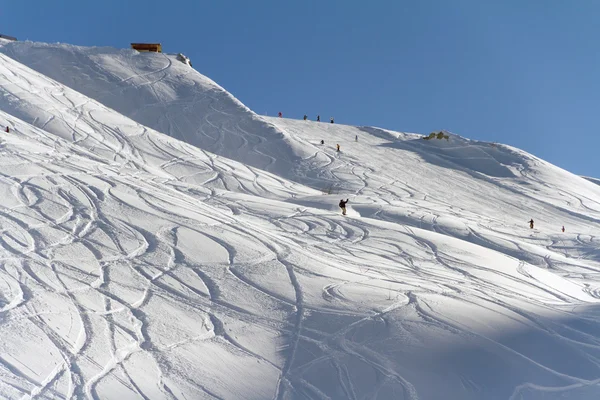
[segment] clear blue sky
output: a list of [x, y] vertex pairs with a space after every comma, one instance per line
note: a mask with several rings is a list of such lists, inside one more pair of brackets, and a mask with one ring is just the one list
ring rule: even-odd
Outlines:
[[116, 0], [88, 1], [0, 0], [1, 33], [35, 41], [126, 47], [133, 41], [161, 42], [165, 52], [182, 52], [191, 58], [195, 69], [215, 80], [257, 113], [275, 115], [279, 110], [287, 117], [336, 117], [336, 122], [357, 125], [372, 125], [396, 130], [423, 133], [443, 128], [473, 139], [501, 142], [519, 147], [573, 172], [600, 177], [598, 120], [600, 101], [600, 0], [372, 0], [235, 0]]

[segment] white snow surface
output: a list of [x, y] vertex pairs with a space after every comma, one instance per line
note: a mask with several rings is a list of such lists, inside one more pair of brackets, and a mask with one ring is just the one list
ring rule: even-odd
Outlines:
[[[513, 147], [470, 140], [451, 134], [448, 140], [423, 140], [420, 135], [371, 128], [258, 116], [214, 82], [167, 54], [141, 54], [133, 51], [54, 44], [0, 41], [0, 127], [11, 130], [0, 134], [0, 335], [0, 398], [19, 399], [595, 399], [600, 392], [600, 186]], [[348, 197], [348, 216], [342, 216], [336, 203]]]

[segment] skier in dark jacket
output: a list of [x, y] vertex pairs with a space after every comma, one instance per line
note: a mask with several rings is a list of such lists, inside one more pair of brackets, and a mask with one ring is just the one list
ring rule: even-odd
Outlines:
[[319, 122], [320, 122], [320, 115], [317, 115], [317, 117], [316, 121]]
[[303, 118], [305, 122], [307, 119], [307, 115], [305, 114]]
[[342, 215], [346, 215], [346, 204], [349, 200], [350, 199], [346, 199], [345, 202], [342, 198], [339, 203], [339, 206], [342, 210]]
[[534, 222], [532, 218], [529, 222], [530, 226], [530, 229], [533, 229], [534, 227]]

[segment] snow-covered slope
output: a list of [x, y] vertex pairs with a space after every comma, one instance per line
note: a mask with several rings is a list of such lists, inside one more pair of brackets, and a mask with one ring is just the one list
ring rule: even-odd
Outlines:
[[[0, 50], [0, 127], [9, 126], [11, 133], [0, 133], [0, 249], [2, 260], [0, 271], [0, 398], [36, 398], [409, 399], [588, 399], [600, 396], [600, 238], [600, 187], [515, 148], [474, 141], [451, 134], [449, 140], [424, 141], [421, 136], [383, 130], [257, 116], [219, 86], [168, 55], [137, 54], [127, 50], [11, 42]], [[349, 216], [340, 216], [337, 206], [340, 197], [350, 197]], [[526, 225], [531, 217], [537, 222], [534, 230]]]
[[53, 79], [121, 113], [146, 126], [216, 154], [240, 161], [248, 165], [289, 177], [301, 154], [296, 154], [295, 149], [283, 133], [266, 123], [229, 93], [214, 82], [178, 60], [176, 56], [156, 53], [142, 53], [129, 49], [118, 50], [111, 48], [88, 48], [59, 44], [5, 42], [0, 51], [14, 59]]
[[[0, 90], [3, 97], [3, 109], [12, 115], [83, 148], [92, 149], [94, 153], [128, 167], [153, 173], [158, 178], [166, 180], [174, 179], [206, 186], [270, 196], [274, 195], [295, 196], [298, 192], [315, 193], [315, 191], [283, 180], [276, 176], [243, 164], [208, 153], [196, 147], [174, 140], [168, 140], [165, 136], [154, 131], [53, 80], [30, 69], [0, 53], [0, 76], [7, 82]], [[286, 189], [286, 186], [298, 186], [298, 189]], [[273, 184], [279, 188], [265, 187]]]

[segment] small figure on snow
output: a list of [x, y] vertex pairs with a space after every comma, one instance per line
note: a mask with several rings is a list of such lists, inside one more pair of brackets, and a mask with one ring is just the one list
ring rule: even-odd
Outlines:
[[303, 117], [304, 121], [308, 120], [307, 119], [307, 117], [306, 113]]
[[323, 145], [325, 143], [324, 140], [321, 140], [320, 143], [321, 144]]
[[530, 228], [531, 229], [535, 228], [534, 227], [534, 222], [532, 218], [529, 222]]
[[10, 130], [9, 126], [6, 126], [6, 130], [5, 130], [8, 134], [10, 131]]
[[282, 118], [282, 112], [279, 112], [278, 115], [278, 117]]
[[330, 119], [330, 123], [334, 124], [332, 123], [334, 123], [334, 119], [332, 116]]
[[337, 152], [341, 151], [340, 150], [340, 144], [338, 144], [336, 145], [337, 149]]
[[561, 229], [563, 233], [565, 232], [565, 228], [566, 227], [562, 226], [562, 229]]
[[358, 137], [356, 134], [355, 136], [355, 140], [357, 143], [358, 139]]
[[319, 122], [320, 122], [320, 115], [317, 115], [317, 117], [316, 121]]
[[342, 198], [339, 203], [339, 206], [342, 210], [342, 215], [346, 215], [346, 204], [349, 200], [350, 199], [346, 199], [345, 202]]

